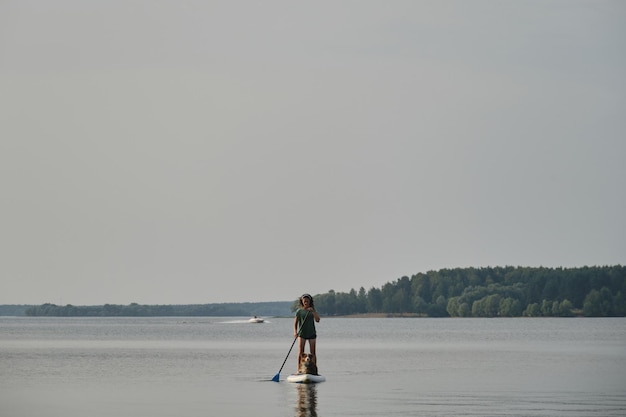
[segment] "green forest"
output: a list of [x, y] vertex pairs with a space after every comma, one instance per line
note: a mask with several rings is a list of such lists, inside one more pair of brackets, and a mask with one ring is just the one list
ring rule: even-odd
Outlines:
[[362, 314], [412, 315], [427, 317], [538, 317], [542, 316], [555, 317], [585, 316], [594, 317], [626, 316], [626, 266], [611, 266], [568, 268], [524, 267], [496, 267], [444, 269], [402, 277], [379, 288], [352, 290], [348, 292], [336, 292], [332, 290], [315, 296], [315, 307], [320, 314], [331, 316]]
[[[402, 277], [379, 288], [373, 287], [367, 292], [362, 286], [359, 290], [352, 289], [348, 292], [337, 292], [333, 290], [314, 296], [316, 309], [320, 314], [328, 316], [340, 316], [364, 314], [379, 314], [393, 316], [406, 315], [424, 317], [564, 317], [578, 316], [597, 317], [626, 316], [626, 267], [618, 265], [571, 268], [521, 267], [493, 267], [444, 269]], [[287, 316], [296, 309], [297, 301], [278, 302], [205, 304], [197, 305], [142, 305], [134, 303], [127, 305], [82, 306], [46, 304], [28, 307], [24, 313], [29, 316], [269, 316]]]

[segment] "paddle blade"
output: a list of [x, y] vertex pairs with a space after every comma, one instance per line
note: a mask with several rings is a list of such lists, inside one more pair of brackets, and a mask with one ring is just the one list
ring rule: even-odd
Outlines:
[[277, 373], [272, 379], [272, 381], [277, 382], [279, 382], [280, 374], [281, 373]]

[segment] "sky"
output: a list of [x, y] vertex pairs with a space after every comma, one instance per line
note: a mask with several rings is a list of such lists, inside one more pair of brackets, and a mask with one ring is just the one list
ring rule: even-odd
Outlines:
[[399, 278], [442, 268], [502, 266], [572, 267], [626, 263], [626, 2], [594, 0], [466, 1], [167, 1], [1, 0], [0, 13], [0, 304], [182, 304], [295, 300], [300, 294], [378, 288]]

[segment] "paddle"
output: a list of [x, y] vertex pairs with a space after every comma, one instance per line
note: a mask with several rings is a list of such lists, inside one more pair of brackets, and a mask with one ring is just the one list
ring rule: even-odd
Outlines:
[[[272, 379], [272, 381], [277, 382], [279, 382], [280, 377], [280, 373], [282, 370], [289, 356], [294, 345], [302, 330], [302, 325], [301, 325], [294, 339], [286, 357], [281, 366], [279, 371]], [[303, 321], [304, 324], [304, 322], [308, 316], [309, 311], [307, 309], [307, 312]]]

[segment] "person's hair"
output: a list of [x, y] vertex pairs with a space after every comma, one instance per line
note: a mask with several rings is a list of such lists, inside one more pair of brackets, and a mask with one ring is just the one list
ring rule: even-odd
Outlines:
[[298, 300], [300, 308], [301, 307], [304, 307], [302, 300], [304, 298], [309, 298], [310, 302], [310, 306], [313, 308], [315, 308], [314, 306], [314, 302], [313, 297], [309, 294], [304, 293]]

